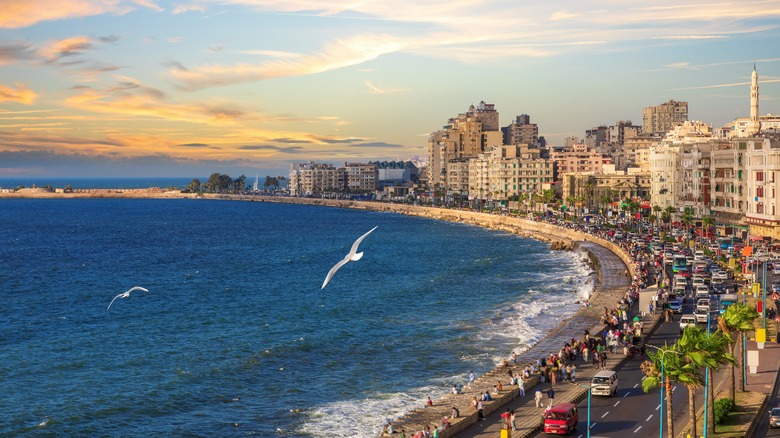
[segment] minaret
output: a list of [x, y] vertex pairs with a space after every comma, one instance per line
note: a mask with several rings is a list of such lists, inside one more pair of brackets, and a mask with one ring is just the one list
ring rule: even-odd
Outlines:
[[754, 64], [754, 69], [752, 74], [750, 94], [751, 107], [750, 108], [750, 118], [748, 126], [750, 132], [748, 133], [754, 135], [759, 133], [760, 129], [760, 125], [758, 111], [759, 102], [758, 79], [755, 63]]

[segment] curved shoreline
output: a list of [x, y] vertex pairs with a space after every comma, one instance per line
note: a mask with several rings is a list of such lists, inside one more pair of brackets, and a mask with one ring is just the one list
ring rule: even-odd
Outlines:
[[[626, 292], [628, 284], [615, 287], [614, 277], [625, 279], [621, 274], [626, 267], [634, 274], [634, 267], [629, 255], [616, 245], [603, 239], [573, 230], [545, 223], [515, 217], [471, 211], [375, 202], [245, 195], [208, 195], [186, 194], [156, 190], [113, 190], [105, 189], [88, 192], [66, 193], [47, 192], [31, 194], [3, 193], [0, 198], [67, 199], [99, 198], [188, 199], [236, 200], [254, 202], [269, 202], [358, 209], [369, 211], [384, 212], [457, 222], [498, 230], [550, 243], [552, 249], [573, 249], [577, 247], [585, 251], [597, 276], [597, 282], [590, 300], [592, 306], [588, 308], [581, 307], [571, 315], [549, 330], [535, 343], [529, 346], [519, 357], [515, 369], [520, 370], [540, 356], [563, 345], [562, 341], [576, 336], [584, 329], [597, 329], [601, 307], [612, 307]], [[441, 417], [449, 413], [449, 406], [458, 405], [464, 414], [468, 411], [468, 397], [462, 395], [457, 399], [447, 396], [435, 402], [436, 409], [416, 409], [393, 421], [397, 429], [413, 430], [419, 424], [436, 424]], [[442, 438], [455, 436], [477, 422], [476, 414], [463, 416], [440, 434]], [[506, 369], [499, 366], [477, 378], [476, 387], [490, 387], [499, 375], [506, 376]], [[593, 244], [616, 255], [624, 265], [615, 271], [613, 267], [604, 266]], [[498, 397], [484, 408], [486, 415], [504, 406], [514, 399], [513, 391], [506, 391], [503, 397]], [[538, 383], [538, 375], [533, 375], [524, 386], [530, 389]], [[440, 407], [444, 407], [447, 412], [441, 412]]]

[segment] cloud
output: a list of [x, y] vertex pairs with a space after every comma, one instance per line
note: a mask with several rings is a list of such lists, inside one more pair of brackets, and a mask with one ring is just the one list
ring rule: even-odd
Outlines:
[[281, 152], [289, 154], [297, 154], [307, 152], [299, 146], [285, 147], [281, 147], [270, 145], [244, 145], [237, 148], [242, 150], [261, 151], [266, 151]]
[[0, 85], [0, 102], [10, 102], [19, 103], [27, 105], [30, 105], [34, 103], [38, 96], [34, 91], [19, 83], [15, 83], [13, 88], [11, 87]]
[[83, 0], [3, 0], [3, 6], [0, 10], [0, 28], [21, 28], [31, 26], [40, 22], [87, 17], [106, 14], [123, 15], [137, 10], [138, 6], [158, 12], [164, 10], [151, 1], [143, 0], [117, 0], [105, 1]]
[[173, 77], [183, 89], [191, 91], [212, 87], [259, 81], [280, 77], [295, 76], [321, 73], [353, 65], [357, 65], [385, 54], [397, 51], [405, 45], [400, 39], [383, 33], [382, 35], [361, 35], [328, 43], [322, 52], [311, 55], [305, 55], [295, 58], [278, 58], [257, 64], [215, 65], [206, 65], [192, 68], [186, 71], [178, 70], [168, 70], [169, 75]]
[[[722, 88], [740, 86], [748, 86], [752, 83], [749, 81], [744, 82], [730, 83], [701, 86], [687, 87], [669, 89], [671, 91], [692, 90]], [[780, 79], [759, 79], [759, 85], [767, 83], [773, 83], [780, 82]]]
[[180, 144], [176, 146], [191, 148], [211, 148], [212, 146], [202, 143], [188, 143], [184, 144]]
[[665, 36], [654, 37], [651, 39], [662, 40], [691, 40], [712, 39], [722, 39], [727, 38], [727, 36], [721, 35], [669, 35]]
[[32, 44], [26, 41], [19, 41], [0, 43], [0, 65], [4, 65], [16, 63], [22, 61], [31, 59], [35, 57], [35, 55]]
[[105, 44], [111, 44], [117, 40], [117, 37], [111, 36], [94, 38], [81, 35], [53, 41], [39, 49], [37, 53], [40, 57], [44, 58], [47, 62], [61, 66], [65, 66], [82, 63], [82, 60], [75, 60], [63, 61], [63, 59], [76, 57], [85, 54], [86, 52], [94, 49], [96, 43]]
[[559, 10], [550, 15], [549, 20], [551, 21], [555, 21], [568, 19], [572, 18], [577, 17], [581, 14], [577, 13], [573, 13], [568, 10]]

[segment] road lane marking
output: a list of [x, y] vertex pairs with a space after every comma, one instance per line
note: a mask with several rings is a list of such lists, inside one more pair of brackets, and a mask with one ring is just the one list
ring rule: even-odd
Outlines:
[[590, 429], [591, 429], [598, 423], [592, 423], [590, 427]]
[[637, 433], [642, 427], [643, 426], [639, 426], [638, 428], [634, 430], [634, 433]]
[[633, 388], [636, 388], [640, 385], [638, 383], [634, 385]]
[[600, 417], [603, 418], [610, 413], [608, 412], [610, 411], [607, 411]]
[[631, 393], [627, 392], [624, 394], [624, 397], [628, 397], [630, 394]]
[[658, 411], [661, 406], [660, 404], [654, 409], [657, 411]]
[[621, 402], [619, 400], [612, 406], [615, 407]]
[[652, 414], [646, 419], [646, 423], [648, 420], [649, 422], [651, 418], [652, 420], [653, 415]]

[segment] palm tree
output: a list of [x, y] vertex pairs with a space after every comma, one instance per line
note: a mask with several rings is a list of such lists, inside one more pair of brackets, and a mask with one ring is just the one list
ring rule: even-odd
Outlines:
[[711, 217], [707, 216], [702, 218], [702, 231], [701, 236], [703, 241], [704, 236], [710, 234], [710, 227], [711, 227], [713, 223], [713, 219]]
[[[576, 207], [575, 205], [577, 201], [577, 198], [573, 196], [569, 196], [565, 198], [566, 205], [568, 206], [568, 210], [571, 212], [572, 211], [574, 212], [575, 218], [576, 216]], [[572, 209], [572, 207], [574, 207], [573, 211]]]
[[[753, 321], [759, 316], [756, 310], [746, 304], [740, 303], [734, 303], [726, 308], [723, 314], [721, 314], [718, 320], [718, 329], [730, 340], [729, 349], [729, 353], [734, 357], [738, 358], [738, 367], [743, 368], [741, 348], [742, 344], [739, 340], [742, 337], [738, 335], [754, 330]], [[735, 370], [733, 363], [730, 367], [731, 376], [730, 389], [730, 399], [735, 402], [736, 385]], [[741, 378], [740, 390], [744, 392], [744, 382]]]
[[678, 381], [678, 376], [682, 362], [682, 353], [676, 350], [676, 345], [669, 347], [665, 344], [663, 348], [659, 348], [656, 352], [648, 352], [650, 360], [642, 363], [640, 367], [645, 377], [642, 381], [642, 389], [646, 393], [663, 385], [666, 396], [665, 401], [667, 414], [667, 436], [674, 437], [674, 425], [672, 419], [673, 408], [672, 383]]
[[708, 388], [708, 397], [707, 412], [704, 414], [707, 415], [707, 424], [708, 432], [714, 434], [715, 430], [714, 410], [715, 400], [714, 382], [713, 373], [719, 369], [719, 366], [727, 364], [732, 367], [736, 362], [736, 360], [730, 351], [731, 338], [724, 335], [722, 331], [719, 330], [707, 338], [708, 347], [707, 348], [716, 364], [717, 365], [709, 370], [710, 378], [706, 379]]

